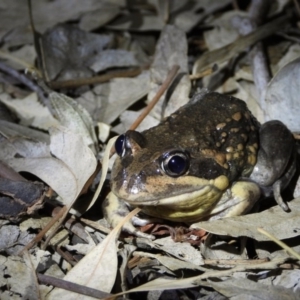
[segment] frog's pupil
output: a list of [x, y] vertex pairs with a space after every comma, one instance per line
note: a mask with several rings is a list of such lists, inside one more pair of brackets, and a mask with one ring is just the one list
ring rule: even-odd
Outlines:
[[122, 156], [124, 144], [125, 139], [125, 135], [123, 134], [121, 135], [117, 138], [117, 139], [115, 143], [115, 149], [118, 155], [121, 156]]
[[168, 165], [168, 169], [173, 173], [178, 175], [184, 172], [186, 168], [186, 159], [184, 157], [177, 155], [175, 155], [169, 160]]

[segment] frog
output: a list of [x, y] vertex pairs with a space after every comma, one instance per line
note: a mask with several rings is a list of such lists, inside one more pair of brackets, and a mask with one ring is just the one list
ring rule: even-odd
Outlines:
[[115, 143], [117, 157], [111, 170], [111, 193], [103, 204], [104, 214], [109, 224], [113, 227], [133, 208], [139, 207], [145, 218], [136, 217], [123, 226], [124, 230], [139, 237], [154, 238], [153, 236], [138, 230], [135, 225], [142, 226], [157, 219], [184, 223], [189, 225], [204, 220], [212, 220], [247, 214], [259, 199], [274, 196], [279, 205], [287, 211], [288, 207], [281, 197], [281, 192], [290, 182], [296, 171], [296, 150], [293, 135], [283, 123], [277, 120], [269, 121], [261, 125], [252, 114], [244, 101], [229, 95], [206, 91], [202, 91], [195, 94], [188, 103], [163, 120], [156, 126], [141, 132], [130, 130], [118, 137]]

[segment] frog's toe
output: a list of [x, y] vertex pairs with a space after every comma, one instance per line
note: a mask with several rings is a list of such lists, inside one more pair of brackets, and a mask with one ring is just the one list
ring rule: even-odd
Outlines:
[[135, 228], [131, 222], [127, 222], [122, 226], [123, 230], [130, 234], [131, 234], [138, 237], [145, 238], [153, 240], [156, 238], [153, 235], [141, 232], [141, 231]]
[[273, 191], [275, 200], [280, 207], [286, 212], [289, 212], [290, 210], [288, 206], [284, 201], [281, 195], [281, 189], [282, 182], [281, 180], [277, 180], [273, 185]]
[[142, 217], [136, 216], [132, 217], [132, 223], [137, 226], [144, 226], [153, 223], [161, 223], [164, 221], [161, 219], [147, 216], [143, 214], [143, 216]]

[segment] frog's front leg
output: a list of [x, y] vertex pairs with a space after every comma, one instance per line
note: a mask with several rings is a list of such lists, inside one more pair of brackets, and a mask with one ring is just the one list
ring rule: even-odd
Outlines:
[[223, 194], [217, 205], [211, 212], [211, 217], [208, 219], [210, 220], [243, 215], [250, 211], [254, 205], [259, 199], [261, 195], [261, 191], [259, 186], [255, 183], [250, 181], [237, 181]]
[[249, 178], [259, 184], [265, 196], [269, 196], [273, 195], [278, 204], [286, 211], [288, 210], [288, 206], [283, 201], [281, 195], [281, 191], [287, 186], [294, 175], [296, 170], [296, 158], [295, 141], [292, 134], [284, 124], [279, 121], [269, 121], [262, 125], [259, 134], [260, 145], [257, 158], [257, 162]]
[[[103, 204], [103, 208], [104, 216], [107, 221], [112, 228], [116, 227], [121, 220], [130, 212], [128, 207], [125, 202], [121, 200], [117, 197], [111, 192], [110, 192], [105, 200]], [[139, 237], [147, 238], [151, 239], [155, 239], [154, 235], [147, 234], [140, 231], [134, 227], [133, 223], [136, 225], [143, 226], [151, 222], [151, 219], [142, 219], [137, 217], [133, 217], [132, 220], [127, 221], [123, 226], [123, 230], [129, 233]]]

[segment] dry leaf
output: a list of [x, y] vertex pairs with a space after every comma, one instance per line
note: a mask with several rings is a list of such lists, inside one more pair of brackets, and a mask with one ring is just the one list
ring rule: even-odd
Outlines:
[[293, 290], [285, 288], [281, 286], [270, 286], [255, 282], [251, 280], [247, 279], [238, 279], [232, 278], [224, 281], [217, 282], [210, 281], [209, 286], [213, 288], [225, 296], [231, 299], [259, 300], [264, 299], [280, 300], [285, 299], [299, 299], [300, 295], [300, 292], [293, 292]]
[[[79, 18], [83, 13], [91, 12], [103, 6], [102, 1], [96, 0], [87, 0], [83, 1], [71, 0], [47, 1], [49, 0], [32, 0], [32, 10], [35, 26], [38, 31], [42, 33], [47, 29], [52, 27], [56, 24], [61, 23]], [[2, 39], [5, 35], [5, 41], [12, 45], [21, 45], [25, 43], [32, 43], [33, 38], [32, 31], [28, 30], [30, 23], [28, 16], [28, 6], [27, 1], [11, 0], [1, 0], [0, 38]]]
[[206, 285], [206, 281], [203, 281], [204, 279], [220, 277], [218, 278], [224, 278], [224, 276], [229, 276], [236, 272], [239, 272], [247, 270], [272, 269], [285, 262], [287, 258], [279, 258], [265, 263], [260, 263], [254, 264], [254, 263], [246, 265], [239, 265], [231, 269], [225, 270], [210, 270], [200, 275], [183, 279], [170, 279], [172, 280], [167, 279], [159, 278], [137, 287], [123, 293], [117, 294], [120, 295], [140, 291], [145, 291], [177, 289], [193, 287], [201, 285]]
[[[69, 281], [106, 292], [110, 292], [114, 284], [117, 271], [117, 239], [122, 225], [130, 218], [137, 213], [137, 208], [128, 215], [128, 216], [124, 218], [123, 222], [113, 229], [109, 235], [83, 258], [70, 270], [64, 278], [65, 280]], [[64, 290], [55, 288], [50, 294], [48, 300], [57, 299], [61, 298], [66, 300], [77, 299], [84, 300], [91, 299], [90, 297], [81, 295]]]
[[135, 56], [132, 52], [120, 49], [109, 49], [111, 50], [106, 50], [102, 51], [97, 55], [97, 59], [95, 59], [95, 62], [89, 67], [95, 72], [101, 72], [109, 68], [120, 67], [129, 67], [138, 66], [138, 62]]
[[233, 19], [238, 16], [239, 17], [244, 17], [248, 15], [247, 13], [240, 10], [232, 10], [234, 11], [229, 11], [222, 14], [212, 21], [208, 23], [210, 25], [214, 27], [212, 30], [205, 31], [204, 34], [205, 41], [207, 46], [210, 51], [216, 49], [220, 48], [231, 43], [237, 39], [240, 35], [236, 27], [233, 26]]
[[162, 250], [167, 253], [168, 253], [177, 258], [191, 263], [195, 265], [203, 265], [203, 259], [200, 252], [188, 243], [177, 243], [173, 241], [171, 237], [167, 237], [165, 238], [157, 239], [151, 242], [160, 250]]
[[[179, 65], [180, 69], [174, 81], [176, 84], [175, 88], [172, 84], [167, 93], [163, 95], [158, 103], [150, 113], [152, 115], [157, 119], [160, 120], [163, 114], [165, 116], [169, 115], [180, 107], [188, 102], [191, 83], [188, 74], [187, 45], [187, 41], [185, 33], [182, 30], [178, 29], [174, 26], [167, 25], [161, 33], [161, 35], [157, 44], [153, 63], [150, 70], [151, 74], [151, 89], [148, 95], [148, 101], [151, 101], [157, 92], [168, 73], [174, 65]], [[168, 105], [164, 111], [163, 108], [167, 101]]]
[[135, 251], [133, 256], [149, 257], [157, 259], [160, 263], [172, 271], [176, 271], [182, 269], [199, 270], [203, 270], [193, 263], [186, 261], [185, 261], [171, 257], [165, 255], [148, 253], [146, 252]]
[[9, 158], [6, 163], [18, 172], [25, 171], [33, 174], [40, 178], [50, 186], [61, 197], [64, 204], [67, 205], [76, 199], [84, 185], [96, 169], [96, 159], [93, 153], [85, 144], [80, 136], [64, 129], [60, 128], [51, 129], [51, 139], [50, 146], [51, 152], [55, 157], [17, 158]]
[[93, 73], [90, 68], [94, 64], [102, 58], [103, 59], [102, 51], [112, 42], [112, 35], [102, 35], [90, 33], [81, 30], [74, 26], [65, 24], [60, 24], [49, 30], [41, 37], [42, 57], [45, 71], [47, 75], [47, 80], [66, 80], [76, 78], [92, 77]]
[[61, 125], [67, 128], [76, 134], [80, 135], [83, 139], [84, 143], [92, 149], [95, 154], [96, 152], [97, 146], [97, 140], [95, 131], [93, 121], [87, 110], [80, 105], [74, 100], [66, 95], [54, 92], [50, 92], [49, 97], [57, 118], [59, 119]]
[[31, 234], [26, 231], [22, 232], [23, 231], [20, 231], [19, 227], [15, 225], [5, 225], [0, 227], [0, 246], [1, 252], [5, 252], [10, 255], [16, 255], [23, 249], [24, 245], [25, 245], [31, 241], [35, 236], [34, 234]]
[[36, 93], [33, 93], [23, 99], [6, 100], [6, 99], [0, 97], [0, 101], [6, 105], [10, 110], [16, 114], [20, 120], [20, 124], [22, 125], [35, 127], [44, 130], [48, 130], [52, 126], [56, 126], [60, 123], [50, 114], [49, 110], [38, 101]]
[[33, 45], [26, 45], [15, 51], [11, 52], [11, 55], [15, 58], [17, 58], [17, 61], [9, 61], [8, 59], [7, 64], [9, 65], [15, 69], [19, 70], [23, 70], [25, 68], [24, 67], [23, 63], [22, 64], [18, 63], [19, 59], [21, 62], [23, 62], [27, 65], [34, 66], [36, 58], [36, 53]]
[[32, 271], [26, 264], [23, 259], [17, 256], [13, 256], [9, 257], [0, 256], [0, 298], [4, 300], [5, 299], [37, 299], [36, 288], [36, 283], [32, 275]]
[[125, 3], [120, 3], [124, 1], [120, 1], [119, 5], [116, 5], [116, 3], [102, 2], [101, 0], [101, 8], [88, 12], [82, 15], [79, 25], [80, 28], [87, 31], [90, 31], [100, 27], [112, 20], [120, 13], [120, 5], [124, 6]]
[[1, 218], [8, 219], [13, 221], [17, 221], [23, 216], [27, 214], [29, 215], [32, 214], [43, 206], [45, 195], [45, 187], [43, 183], [39, 182], [21, 181], [11, 180], [7, 178], [0, 177], [0, 206], [1, 210], [0, 215]]
[[99, 117], [99, 121], [107, 124], [111, 124], [123, 111], [134, 103], [138, 100], [145, 96], [149, 91], [149, 71], [144, 71], [138, 76], [134, 78], [117, 78], [113, 79], [108, 83], [102, 84], [95, 87], [94, 90], [95, 94], [101, 96], [101, 109]]
[[0, 120], [0, 131], [3, 136], [9, 139], [10, 138], [15, 139], [13, 138], [20, 137], [25, 139], [29, 139], [41, 142], [42, 143], [48, 144], [50, 143], [50, 139], [49, 135], [43, 132], [32, 129], [21, 125], [6, 121]]
[[101, 178], [98, 186], [96, 191], [95, 192], [92, 200], [89, 205], [87, 209], [88, 210], [93, 206], [95, 202], [98, 198], [101, 191], [106, 178], [107, 173], [109, 165], [110, 159], [110, 155], [111, 149], [114, 145], [117, 138], [118, 138], [116, 135], [115, 137], [110, 139], [108, 142], [102, 161]]
[[274, 77], [268, 85], [265, 98], [265, 108], [266, 120], [278, 119], [284, 123], [290, 130], [295, 132], [300, 131], [300, 121], [299, 114], [300, 116], [299, 96], [300, 90], [299, 86], [300, 74], [300, 58], [298, 58], [283, 67]]
[[203, 229], [209, 232], [219, 235], [234, 236], [232, 237], [247, 236], [255, 239], [258, 241], [265, 241], [270, 239], [256, 231], [259, 226], [279, 239], [286, 239], [300, 235], [299, 234], [300, 202], [300, 198], [297, 198], [288, 204], [291, 210], [289, 213], [285, 212], [278, 206], [273, 207], [265, 211], [248, 215], [227, 218], [219, 220], [210, 221], [195, 223], [190, 227], [197, 229]]

